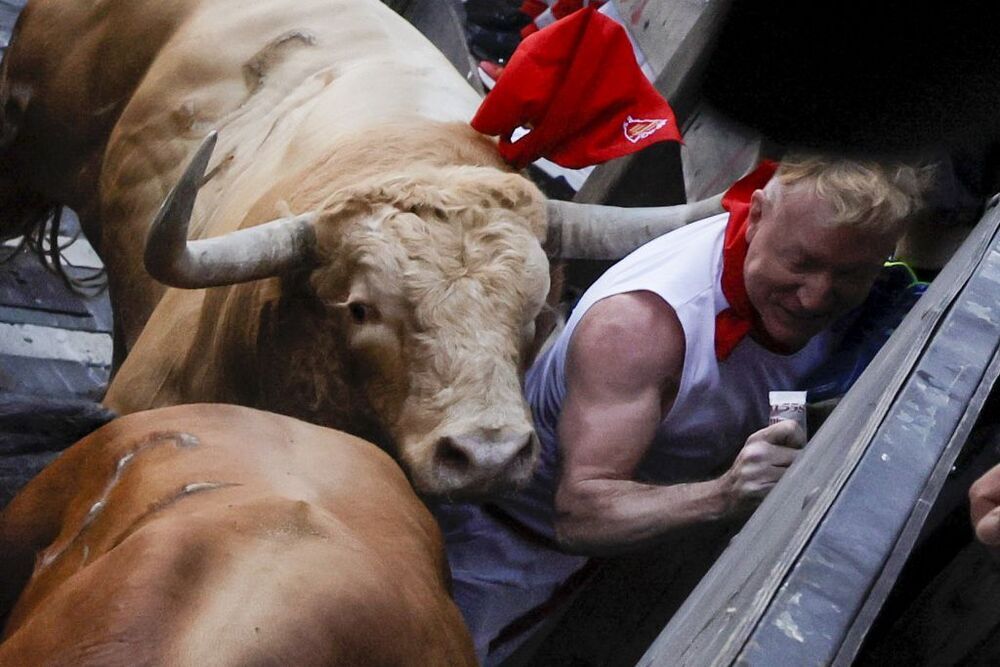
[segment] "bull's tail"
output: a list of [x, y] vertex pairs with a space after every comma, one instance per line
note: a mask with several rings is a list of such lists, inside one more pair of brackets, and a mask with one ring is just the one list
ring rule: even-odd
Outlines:
[[60, 207], [33, 190], [21, 184], [2, 153], [0, 153], [0, 241], [6, 242], [15, 238], [37, 238], [42, 230], [48, 226], [49, 221], [58, 217]]

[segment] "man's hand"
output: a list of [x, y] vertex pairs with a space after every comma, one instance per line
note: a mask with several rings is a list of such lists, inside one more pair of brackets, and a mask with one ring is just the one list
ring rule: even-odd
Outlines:
[[758, 431], [749, 436], [733, 464], [721, 479], [729, 513], [737, 514], [754, 509], [784, 474], [795, 459], [806, 440], [806, 435], [797, 422], [784, 420]]
[[971, 517], [976, 536], [979, 541], [991, 548], [995, 555], [1000, 556], [1000, 464], [990, 470], [970, 487], [969, 495], [971, 507]]

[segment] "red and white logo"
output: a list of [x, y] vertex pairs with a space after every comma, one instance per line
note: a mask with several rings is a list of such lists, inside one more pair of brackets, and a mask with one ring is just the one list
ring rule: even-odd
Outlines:
[[648, 137], [656, 132], [666, 125], [668, 121], [667, 119], [634, 119], [629, 115], [623, 123], [623, 129], [625, 137], [630, 143], [636, 143]]

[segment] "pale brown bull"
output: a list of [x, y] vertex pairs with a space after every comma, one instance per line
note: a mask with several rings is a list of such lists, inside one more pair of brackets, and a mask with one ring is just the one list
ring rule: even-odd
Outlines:
[[7, 616], [0, 651], [0, 665], [303, 665], [475, 665], [471, 641], [449, 593], [440, 532], [397, 465], [380, 449], [353, 436], [286, 417], [237, 406], [187, 405], [134, 414], [110, 423], [68, 449], [0, 513], [0, 624]]
[[[526, 481], [538, 452], [530, 417], [520, 393], [520, 375], [549, 286], [547, 253], [614, 257], [668, 228], [716, 212], [717, 202], [665, 211], [617, 214], [613, 232], [586, 211], [546, 202], [534, 185], [502, 164], [492, 143], [466, 125], [480, 100], [439, 52], [402, 19], [374, 0], [170, 0], [165, 2], [32, 0], [22, 14], [0, 76], [2, 187], [10, 235], [38, 222], [45, 204], [73, 206], [108, 268], [119, 358], [129, 351], [107, 394], [106, 404], [123, 413], [184, 402], [231, 402], [273, 410], [364, 436], [397, 453], [421, 492], [482, 496]], [[148, 234], [160, 203], [180, 180], [156, 234]], [[218, 148], [192, 155], [211, 130], [218, 131]]]

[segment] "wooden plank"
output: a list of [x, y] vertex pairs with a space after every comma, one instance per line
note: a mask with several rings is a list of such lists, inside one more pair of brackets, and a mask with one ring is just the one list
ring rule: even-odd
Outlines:
[[28, 253], [21, 253], [0, 266], [0, 305], [56, 312], [86, 317], [90, 313], [78, 297], [70, 291], [53, 275], [41, 266], [37, 258]]
[[[60, 277], [43, 266], [37, 256], [29, 252], [23, 252], [0, 263], [0, 322], [21, 322], [63, 327], [75, 330], [112, 331], [112, 314], [103, 276], [99, 276], [100, 262], [85, 240], [79, 239], [64, 250], [64, 255], [80, 265], [63, 264], [63, 269], [68, 277], [86, 288], [78, 293], [65, 285]], [[0, 253], [9, 251], [4, 247]]]
[[5, 306], [0, 306], [0, 323], [22, 323], [61, 328], [76, 331], [102, 331], [109, 334], [112, 329], [101, 327], [89, 313], [85, 316], [73, 315], [48, 311], [27, 309]]
[[686, 127], [684, 134], [685, 143], [681, 148], [681, 158], [683, 166], [685, 193], [688, 201], [698, 201], [724, 191], [759, 162], [761, 155], [761, 139], [757, 134], [732, 122], [705, 104], [699, 104]]
[[[84, 296], [70, 292], [66, 297], [73, 305], [73, 310], [84, 312], [65, 313], [58, 310], [47, 310], [43, 308], [24, 308], [0, 302], [0, 312], [7, 314], [0, 316], [0, 321], [11, 322], [19, 321], [46, 324], [46, 318], [52, 315], [55, 321], [76, 322], [81, 326], [72, 326], [67, 324], [65, 328], [107, 332], [112, 331], [113, 319], [110, 303], [106, 290], [103, 290], [92, 296]], [[73, 278], [85, 278], [91, 275], [90, 271], [67, 267], [67, 273]], [[51, 289], [66, 289], [56, 276], [48, 275]], [[26, 320], [6, 319], [17, 317], [23, 314]], [[36, 319], [44, 320], [36, 322]]]
[[[954, 476], [958, 467], [956, 463], [962, 453], [968, 449], [969, 436], [983, 411], [983, 407], [1000, 372], [1000, 354], [996, 354], [986, 371], [978, 389], [961, 417], [961, 422], [942, 453], [931, 476], [917, 501], [912, 504], [912, 512], [882, 570], [867, 596], [863, 605], [840, 644], [835, 659], [831, 662], [835, 666], [848, 666], [854, 663], [875, 622], [900, 579], [900, 575], [913, 555], [915, 547], [927, 528], [933, 508], [941, 502], [943, 490], [948, 483], [955, 485]], [[964, 335], [952, 342], [953, 352], [967, 347], [969, 343]], [[970, 482], [966, 481], [963, 486], [963, 518], [967, 513], [964, 500]], [[915, 443], [907, 443], [908, 449]]]
[[[723, 16], [729, 5], [729, 0], [612, 0], [623, 23], [646, 57], [648, 64], [658, 73], [673, 69], [678, 77], [682, 76], [694, 60], [698, 58], [716, 32], [715, 16]], [[703, 32], [708, 24], [704, 23], [706, 11], [712, 14], [710, 31]]]
[[76, 331], [21, 323], [17, 324], [0, 323], [0, 354], [5, 354], [42, 359], [60, 359], [93, 365], [104, 365], [111, 362], [112, 350], [112, 341], [110, 335], [88, 331]]
[[799, 461], [769, 495], [643, 657], [640, 665], [731, 665], [815, 529], [844, 486], [942, 318], [994, 242], [1000, 222], [1000, 213], [995, 206], [987, 214], [907, 317], [807, 447]]
[[99, 399], [103, 394], [110, 374], [108, 366], [91, 366], [67, 361], [47, 359], [37, 359], [0, 354], [0, 391], [52, 397], [81, 398]]
[[98, 403], [84, 399], [57, 399], [4, 392], [0, 392], [0, 455], [5, 456], [35, 453], [42, 451], [59, 451], [111, 420], [115, 415]]
[[420, 32], [440, 50], [466, 80], [482, 96], [485, 91], [476, 71], [477, 64], [470, 52], [464, 30], [464, 9], [460, 0], [404, 0], [397, 11], [410, 21]]

